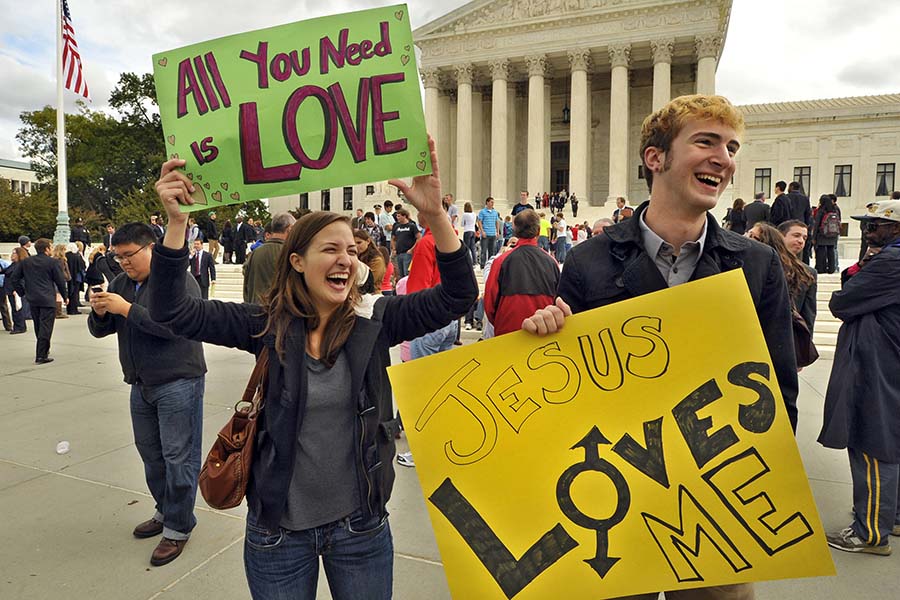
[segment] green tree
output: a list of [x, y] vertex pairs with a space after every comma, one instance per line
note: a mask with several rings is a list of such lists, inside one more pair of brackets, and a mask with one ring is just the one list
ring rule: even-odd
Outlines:
[[[111, 95], [110, 104], [118, 113], [118, 118], [91, 109], [79, 102], [77, 113], [65, 115], [69, 203], [75, 213], [79, 209], [100, 215], [102, 219], [114, 219], [115, 200], [126, 196], [135, 188], [143, 189], [156, 180], [159, 167], [165, 157], [163, 134], [159, 116], [155, 111], [156, 100], [151, 75], [138, 76], [132, 73], [123, 73]], [[24, 155], [31, 159], [32, 167], [53, 195], [57, 191], [56, 109], [46, 106], [40, 110], [21, 113], [23, 127], [17, 135]]]
[[55, 194], [44, 188], [34, 190], [30, 195], [25, 195], [12, 191], [10, 181], [0, 178], [0, 240], [7, 241], [15, 241], [21, 235], [28, 235], [32, 240], [42, 237], [52, 237], [56, 224], [57, 204]]

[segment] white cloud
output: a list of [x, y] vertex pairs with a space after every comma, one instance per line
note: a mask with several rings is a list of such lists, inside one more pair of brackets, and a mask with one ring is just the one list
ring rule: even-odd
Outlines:
[[[763, 102], [893, 92], [900, 92], [900, 71], [896, 71], [895, 26], [900, 20], [900, 3], [877, 0], [790, 0], [734, 0], [727, 42], [718, 71], [718, 90], [738, 103]], [[325, 2], [306, 0], [195, 0], [191, 2], [168, 0], [68, 0], [95, 107], [104, 109], [121, 72], [150, 72], [152, 53], [217, 37], [323, 15], [392, 4], [367, 0], [332, 0]], [[0, 0], [0, 135], [0, 157], [17, 158], [15, 139], [19, 113], [55, 103], [55, 2]], [[414, 27], [418, 27], [465, 4], [462, 0], [407, 0]], [[76, 98], [67, 91], [67, 107]]]

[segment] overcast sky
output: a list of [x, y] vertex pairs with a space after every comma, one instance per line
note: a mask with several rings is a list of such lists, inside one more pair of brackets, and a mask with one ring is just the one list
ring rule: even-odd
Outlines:
[[[879, 0], [734, 0], [726, 46], [718, 69], [717, 90], [739, 104], [900, 92], [900, 49], [895, 28], [900, 21], [900, 2]], [[395, 3], [362, 0], [331, 0], [327, 2], [303, 0], [68, 0], [95, 108], [104, 108], [121, 72], [130, 71], [140, 73], [151, 72], [151, 53], [222, 36], [323, 15]], [[0, 0], [0, 125], [0, 158], [21, 158], [15, 136], [20, 126], [19, 113], [55, 103], [55, 0]], [[462, 0], [408, 0], [413, 27], [418, 27], [462, 5]], [[66, 91], [67, 111], [74, 107], [75, 96]]]

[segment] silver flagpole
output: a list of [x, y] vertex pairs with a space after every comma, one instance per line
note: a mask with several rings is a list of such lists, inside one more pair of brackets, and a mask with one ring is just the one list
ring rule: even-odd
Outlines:
[[57, 118], [58, 208], [57, 225], [54, 236], [54, 244], [67, 244], [70, 238], [69, 217], [67, 210], [67, 169], [66, 164], [64, 92], [63, 78], [62, 35], [62, 0], [55, 0], [56, 4], [57, 22], [56, 42], [57, 48]]

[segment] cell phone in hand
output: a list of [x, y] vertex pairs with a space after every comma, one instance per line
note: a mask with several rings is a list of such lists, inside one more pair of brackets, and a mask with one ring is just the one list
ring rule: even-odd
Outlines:
[[100, 286], [95, 286], [91, 287], [91, 292], [96, 293], [102, 293], [103, 291], [102, 287]]

